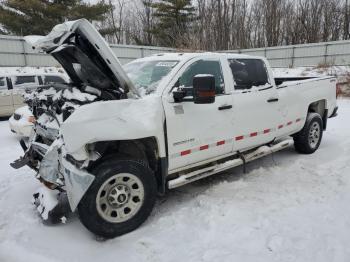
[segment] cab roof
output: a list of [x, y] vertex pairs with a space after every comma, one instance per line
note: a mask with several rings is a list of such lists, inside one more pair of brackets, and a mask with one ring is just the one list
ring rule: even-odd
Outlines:
[[242, 59], [263, 59], [262, 57], [246, 55], [244, 54], [216, 52], [188, 52], [190, 53], [184, 52], [185, 53], [178, 52], [175, 52], [171, 53], [163, 53], [155, 54], [144, 58], [136, 59], [139, 61], [156, 60], [177, 60], [182, 61], [200, 57], [208, 57], [208, 56], [221, 58]]

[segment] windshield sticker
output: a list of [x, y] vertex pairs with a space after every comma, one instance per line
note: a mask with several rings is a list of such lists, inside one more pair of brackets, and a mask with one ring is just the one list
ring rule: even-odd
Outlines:
[[168, 61], [161, 61], [163, 62], [158, 62], [156, 65], [156, 66], [161, 67], [173, 67], [179, 62], [170, 61], [172, 62]]

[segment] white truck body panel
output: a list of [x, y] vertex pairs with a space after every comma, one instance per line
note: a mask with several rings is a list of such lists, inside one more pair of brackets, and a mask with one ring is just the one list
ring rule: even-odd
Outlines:
[[[101, 141], [130, 140], [138, 139], [148, 137], [155, 137], [160, 145], [165, 145], [163, 129], [164, 115], [160, 98], [156, 96], [150, 96], [142, 99], [129, 99], [114, 101], [108, 101], [88, 104], [79, 108], [65, 121], [61, 127], [61, 132], [64, 138], [67, 152], [77, 157], [85, 145], [96, 142]], [[165, 156], [165, 146], [159, 148], [160, 150], [160, 156]]]
[[[151, 137], [157, 138], [160, 158], [168, 156], [169, 174], [208, 162], [271, 142], [275, 139], [287, 136], [297, 132], [302, 129], [311, 103], [321, 100], [325, 100], [325, 107], [330, 115], [336, 106], [335, 87], [335, 79], [331, 77], [320, 78], [286, 83], [278, 87], [274, 83], [271, 71], [266, 60], [262, 58], [231, 54], [201, 53], [193, 54], [167, 54], [140, 59], [137, 61], [168, 60], [179, 60], [178, 64], [167, 77], [161, 81], [155, 94], [137, 100], [133, 99], [93, 103], [77, 109], [61, 128], [67, 151], [79, 159], [88, 156], [79, 155], [86, 144], [99, 141], [122, 140], [130, 140]], [[190, 64], [202, 59], [220, 61], [225, 82], [225, 94], [216, 96], [215, 103], [199, 105], [189, 102], [175, 103], [172, 97], [172, 88], [177, 80]], [[227, 62], [229, 58], [259, 59], [264, 61], [268, 70], [270, 84], [259, 87], [254, 87], [250, 90], [234, 90], [234, 81]], [[232, 109], [221, 111], [217, 108], [227, 105], [232, 105]], [[164, 137], [164, 120], [166, 120], [167, 142]], [[267, 103], [268, 99], [279, 99], [275, 102]]]

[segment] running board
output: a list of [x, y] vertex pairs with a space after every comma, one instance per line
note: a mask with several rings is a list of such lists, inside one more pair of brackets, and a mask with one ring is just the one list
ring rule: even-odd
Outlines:
[[244, 164], [268, 155], [286, 148], [294, 144], [293, 139], [288, 139], [274, 145], [268, 146], [262, 146], [252, 152], [245, 154], [241, 154], [239, 158], [229, 160], [223, 163], [208, 167], [188, 173], [181, 175], [177, 178], [168, 181], [168, 188], [171, 189], [176, 188], [181, 186], [195, 181], [227, 170]]

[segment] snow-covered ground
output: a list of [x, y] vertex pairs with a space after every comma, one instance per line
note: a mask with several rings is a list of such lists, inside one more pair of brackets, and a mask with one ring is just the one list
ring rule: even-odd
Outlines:
[[265, 261], [346, 262], [350, 260], [350, 100], [339, 100], [339, 117], [330, 120], [320, 148], [314, 155], [298, 155], [292, 148], [249, 164], [247, 174], [242, 174], [242, 168], [237, 168], [227, 173], [206, 179], [170, 192], [166, 197], [160, 199], [152, 215], [142, 227], [127, 235], [108, 241], [97, 241], [80, 223], [76, 215], [69, 219], [66, 224], [51, 226], [43, 225], [34, 207], [30, 202], [32, 193], [39, 187], [39, 183], [33, 178], [34, 173], [26, 167], [17, 171], [10, 168], [9, 163], [21, 154], [17, 136], [10, 133], [7, 120], [0, 122], [0, 253], [0, 262], [25, 261], [45, 262], [56, 261], [175, 261], [250, 261], [254, 262]]

